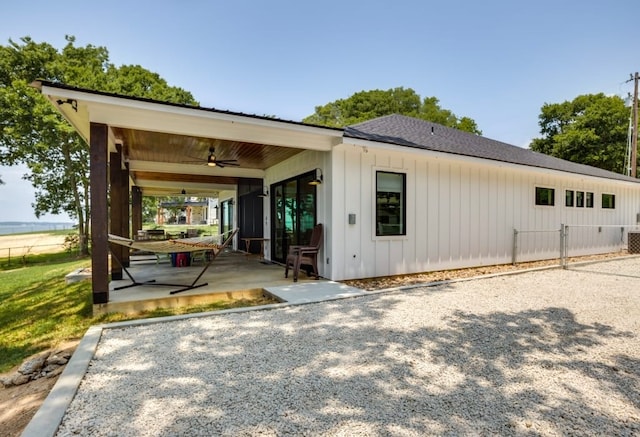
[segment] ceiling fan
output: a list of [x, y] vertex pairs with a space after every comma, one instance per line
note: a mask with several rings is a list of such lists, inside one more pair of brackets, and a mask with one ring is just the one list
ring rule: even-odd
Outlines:
[[226, 166], [233, 166], [237, 167], [239, 165], [236, 159], [226, 159], [222, 160], [217, 158], [215, 154], [215, 150], [213, 146], [209, 150], [209, 154], [207, 160], [207, 165], [211, 167], [220, 166], [218, 167], [223, 168]]
[[223, 168], [227, 166], [235, 166], [235, 167], [239, 166], [236, 159], [218, 159], [215, 154], [215, 150], [214, 146], [209, 148], [209, 153], [207, 157], [205, 163], [203, 160], [193, 161], [184, 161], [187, 162], [192, 162], [203, 163], [211, 167], [218, 167]]

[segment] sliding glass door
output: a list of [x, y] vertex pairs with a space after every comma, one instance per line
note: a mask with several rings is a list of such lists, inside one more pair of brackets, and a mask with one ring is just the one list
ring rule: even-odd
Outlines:
[[316, 209], [316, 186], [308, 184], [314, 180], [315, 172], [311, 172], [271, 185], [271, 208], [272, 220], [271, 239], [273, 243], [271, 247], [271, 257], [273, 261], [285, 263], [289, 245], [309, 244], [311, 232], [316, 223], [317, 214]]

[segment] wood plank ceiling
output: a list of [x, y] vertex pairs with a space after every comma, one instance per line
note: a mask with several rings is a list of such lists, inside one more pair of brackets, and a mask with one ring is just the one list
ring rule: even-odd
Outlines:
[[[206, 138], [113, 127], [113, 132], [117, 140], [122, 142], [125, 161], [130, 162], [132, 168], [130, 175], [135, 185], [140, 187], [144, 195], [166, 196], [179, 195], [183, 189], [190, 195], [203, 197], [208, 196], [215, 197], [222, 186], [227, 185], [234, 190], [240, 174], [236, 169], [251, 169], [264, 170], [303, 151], [302, 149], [226, 140], [215, 138]], [[206, 164], [210, 148], [215, 148], [216, 160], [234, 160], [239, 166], [211, 167]], [[163, 170], [154, 170], [154, 165], [160, 168]], [[135, 170], [141, 166], [146, 170]]]

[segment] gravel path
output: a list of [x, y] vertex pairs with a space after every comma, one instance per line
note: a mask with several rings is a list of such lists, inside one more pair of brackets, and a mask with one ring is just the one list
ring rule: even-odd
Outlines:
[[105, 330], [89, 370], [59, 429], [58, 436], [285, 435], [393, 435], [640, 435], [640, 258], [592, 264], [571, 270], [549, 270], [456, 283], [310, 305], [192, 319], [138, 327]]

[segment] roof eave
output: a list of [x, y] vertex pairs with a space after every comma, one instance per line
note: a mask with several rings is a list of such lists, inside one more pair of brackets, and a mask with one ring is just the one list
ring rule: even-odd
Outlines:
[[[135, 129], [164, 131], [178, 134], [233, 139], [237, 139], [240, 134], [244, 135], [243, 141], [264, 143], [281, 146], [327, 151], [340, 142], [344, 129], [331, 128], [272, 118], [164, 102], [81, 89], [39, 80], [31, 84], [36, 88], [58, 109], [87, 142], [89, 135], [89, 126], [91, 122]], [[66, 104], [67, 100], [76, 104]]]

